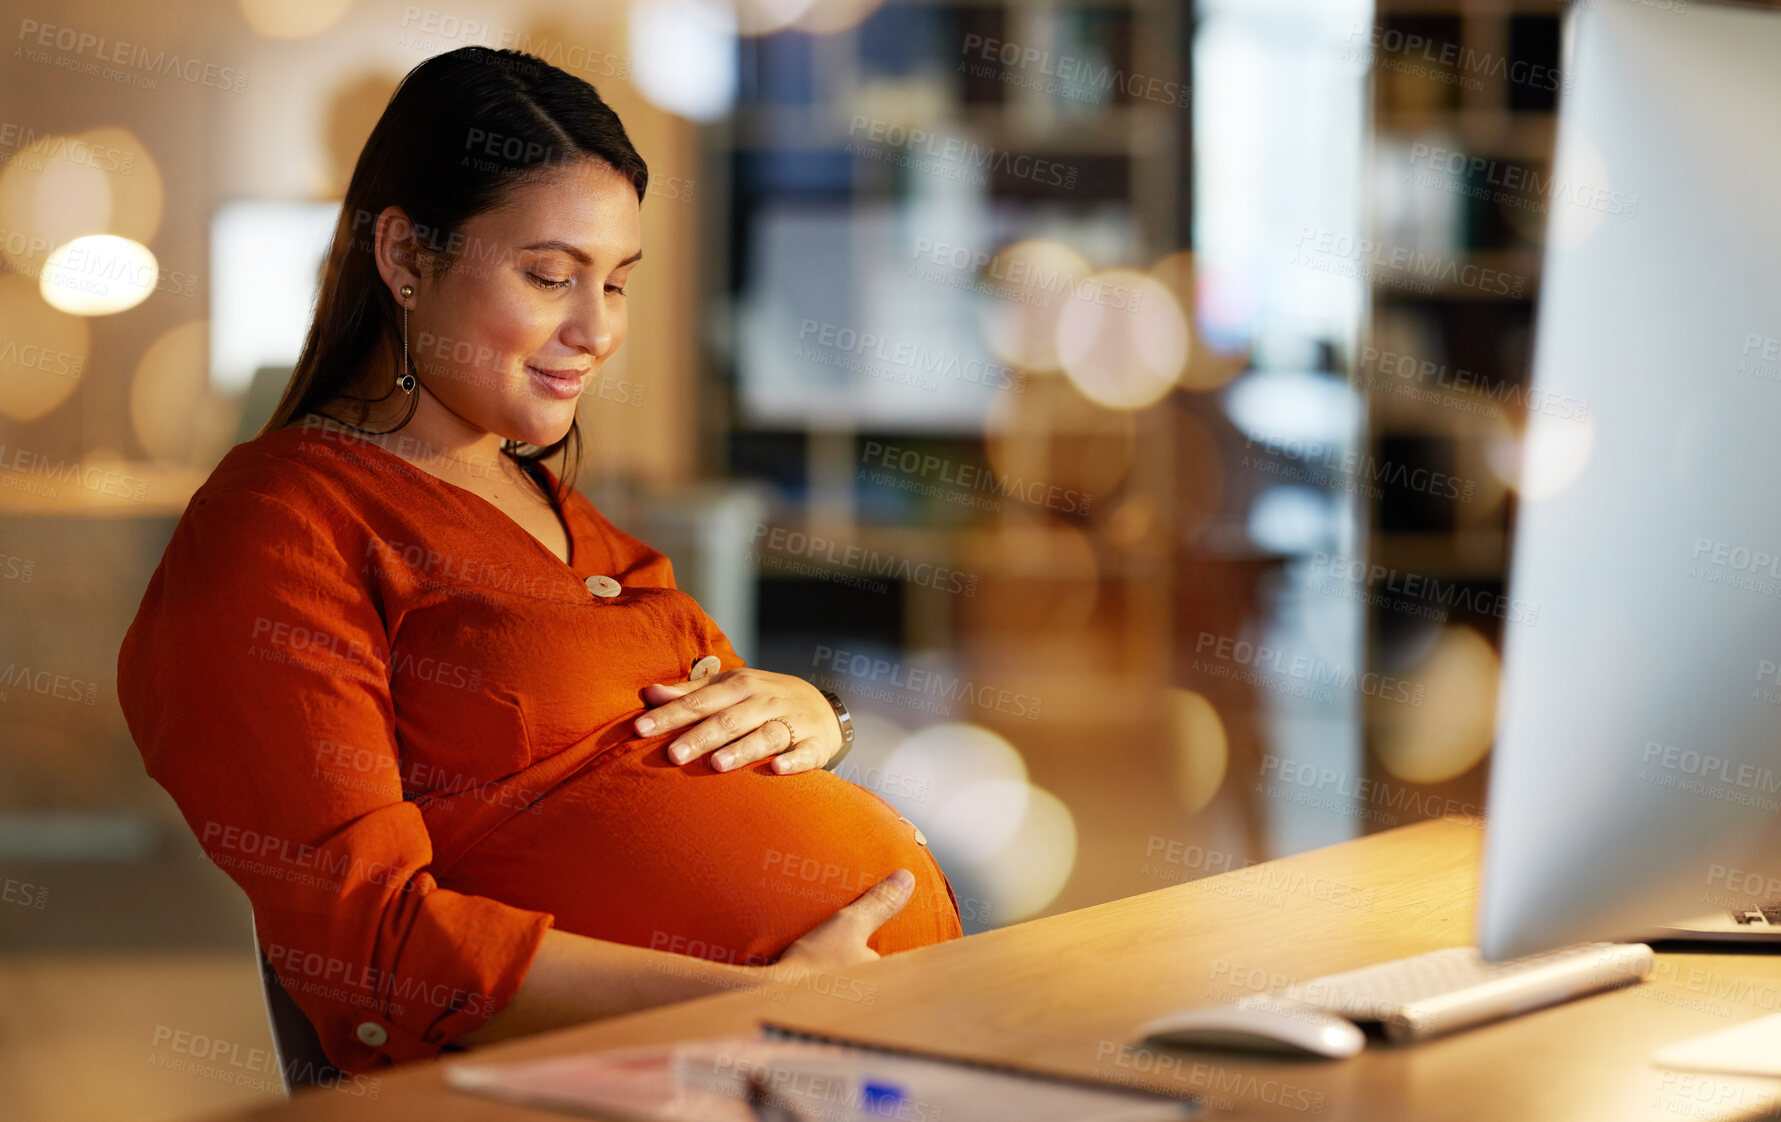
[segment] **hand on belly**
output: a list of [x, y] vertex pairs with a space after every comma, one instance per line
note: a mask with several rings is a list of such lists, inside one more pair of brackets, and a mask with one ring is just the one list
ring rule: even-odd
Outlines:
[[550, 792], [530, 813], [515, 815], [439, 877], [442, 887], [494, 897], [514, 905], [551, 912], [562, 930], [675, 953], [744, 964], [774, 961], [789, 945], [899, 867], [916, 876], [909, 902], [867, 942], [883, 955], [961, 936], [962, 929], [947, 881], [913, 827], [878, 796], [824, 770], [778, 776], [763, 762], [725, 773], [673, 765], [653, 737], [601, 758]]

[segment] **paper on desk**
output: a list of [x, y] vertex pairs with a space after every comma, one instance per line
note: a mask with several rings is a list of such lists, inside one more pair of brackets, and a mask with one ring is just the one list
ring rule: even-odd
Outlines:
[[1738, 1075], [1749, 1075], [1781, 1078], [1781, 1014], [1774, 1014], [1664, 1046], [1653, 1054], [1653, 1063], [1668, 1068]]
[[[446, 1066], [446, 1082], [454, 1089], [514, 1103], [616, 1122], [752, 1122], [761, 1117], [801, 1118], [823, 1122], [871, 1122], [888, 1118], [906, 1122], [1005, 1122], [1159, 1122], [1197, 1117], [1197, 1101], [1033, 1077], [968, 1065], [806, 1041], [735, 1036], [687, 1043], [591, 1053], [545, 1060], [481, 1064], [463, 1061]], [[784, 1114], [759, 1114], [746, 1100], [749, 1075], [764, 1076]]]

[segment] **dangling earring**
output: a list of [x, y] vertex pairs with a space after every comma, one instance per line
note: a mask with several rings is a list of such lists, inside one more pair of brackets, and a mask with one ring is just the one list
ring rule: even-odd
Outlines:
[[407, 323], [408, 305], [406, 301], [415, 294], [412, 286], [404, 284], [400, 287], [399, 291], [403, 299], [402, 337], [403, 341], [403, 372], [396, 382], [405, 393], [412, 395], [416, 381], [412, 373], [412, 365], [409, 355], [407, 333]]

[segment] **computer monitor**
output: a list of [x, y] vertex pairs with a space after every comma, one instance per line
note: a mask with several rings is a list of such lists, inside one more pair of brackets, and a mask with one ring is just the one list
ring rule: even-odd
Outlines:
[[[1665, 0], [1580, 0], [1570, 13], [1536, 342], [1523, 483], [1510, 572], [1511, 600], [1540, 605], [1535, 622], [1507, 624], [1477, 933], [1480, 950], [1492, 961], [1586, 940], [1643, 938], [1662, 922], [1781, 895], [1781, 133], [1781, 14], [1766, 9]], [[1542, 410], [1534, 402], [1582, 403]]]

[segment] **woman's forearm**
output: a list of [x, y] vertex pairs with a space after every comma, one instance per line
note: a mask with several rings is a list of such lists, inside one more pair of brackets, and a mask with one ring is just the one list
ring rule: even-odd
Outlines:
[[742, 967], [587, 937], [552, 928], [548, 930], [522, 983], [511, 1000], [479, 1027], [459, 1035], [453, 1043], [465, 1046], [486, 1044], [764, 982], [766, 971], [760, 967]]

